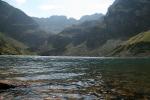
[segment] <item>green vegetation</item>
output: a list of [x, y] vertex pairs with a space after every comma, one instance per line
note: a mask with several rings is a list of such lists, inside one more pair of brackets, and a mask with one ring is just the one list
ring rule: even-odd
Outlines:
[[112, 54], [114, 55], [123, 56], [139, 56], [137, 55], [142, 56], [148, 56], [150, 53], [150, 31], [146, 31], [146, 32], [139, 33], [138, 35], [132, 37], [127, 41], [123, 43], [123, 44], [119, 46], [115, 49], [114, 50]]
[[0, 55], [5, 55], [3, 54], [10, 55], [22, 55], [33, 54], [31, 52], [27, 51], [27, 49], [28, 47], [22, 43], [14, 39], [4, 35], [3, 33], [0, 33]]
[[130, 45], [142, 42], [150, 42], [150, 31], [146, 31], [148, 32], [143, 32], [131, 38], [127, 41], [126, 45]]

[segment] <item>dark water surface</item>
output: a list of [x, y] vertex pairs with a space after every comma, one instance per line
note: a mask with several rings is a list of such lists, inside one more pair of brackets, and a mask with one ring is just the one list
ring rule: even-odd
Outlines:
[[79, 57], [51, 57], [29, 56], [0, 56], [0, 80], [10, 80], [15, 82], [19, 82], [21, 81], [29, 84], [29, 87], [20, 87], [0, 92], [0, 99], [9, 100], [150, 100], [150, 58], [101, 58]]

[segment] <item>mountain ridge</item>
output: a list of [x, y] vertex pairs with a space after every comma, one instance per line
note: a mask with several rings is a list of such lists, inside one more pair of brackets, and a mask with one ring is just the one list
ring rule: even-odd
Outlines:
[[101, 14], [96, 13], [96, 14], [82, 16], [79, 20], [72, 18], [68, 18], [65, 16], [61, 15], [57, 16], [59, 15], [54, 15], [47, 18], [41, 18], [33, 17], [33, 19], [37, 22], [41, 29], [49, 33], [53, 34], [57, 34], [65, 29], [65, 28], [70, 27], [73, 25], [75, 25], [88, 21], [92, 21], [100, 19], [102, 16], [103, 18], [103, 14], [99, 13]]

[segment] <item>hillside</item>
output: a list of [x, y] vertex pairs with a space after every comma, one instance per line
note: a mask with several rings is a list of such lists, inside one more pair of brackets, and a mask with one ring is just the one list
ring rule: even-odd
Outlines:
[[119, 56], [146, 56], [150, 55], [150, 31], [146, 31], [146, 32], [139, 33], [138, 35], [132, 37], [127, 41], [123, 43], [123, 44], [116, 48], [114, 50], [112, 54], [112, 55]]
[[45, 35], [44, 36], [45, 32], [40, 30], [38, 25], [32, 18], [27, 15], [22, 11], [16, 8], [15, 8], [7, 3], [1, 0], [0, 1], [0, 13], [1, 11], [0, 18], [0, 32], [2, 32], [9, 36], [10, 37], [22, 42], [27, 45], [31, 47], [34, 47], [39, 45], [43, 41], [44, 41], [46, 36]]
[[4, 33], [0, 33], [0, 55], [6, 55], [4, 54], [9, 55], [20, 55], [33, 54], [27, 50], [28, 48], [29, 47], [20, 42], [16, 40], [15, 40], [12, 38], [4, 35]]

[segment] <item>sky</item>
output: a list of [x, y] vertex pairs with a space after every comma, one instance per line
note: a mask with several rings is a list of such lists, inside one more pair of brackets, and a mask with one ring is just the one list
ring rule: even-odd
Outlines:
[[108, 7], [115, 1], [113, 0], [2, 0], [7, 2], [13, 6], [20, 9], [30, 16], [35, 17], [49, 17], [53, 15], [64, 15], [68, 17], [72, 17], [78, 19], [82, 16], [85, 15], [90, 15], [96, 13], [101, 13], [106, 14]]

